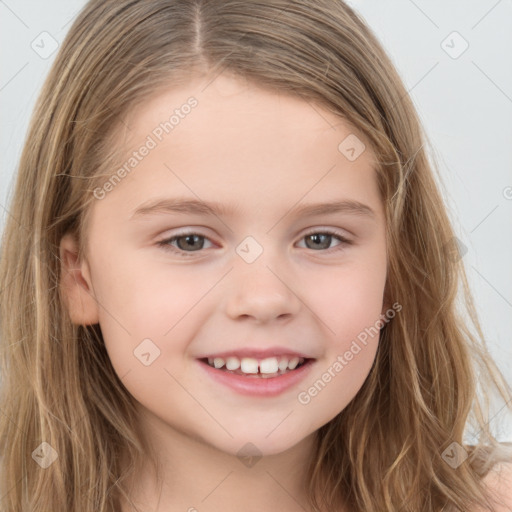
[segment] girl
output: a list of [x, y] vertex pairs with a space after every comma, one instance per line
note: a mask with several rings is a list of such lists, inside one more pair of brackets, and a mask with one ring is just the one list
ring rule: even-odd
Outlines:
[[[510, 454], [490, 433], [487, 400], [495, 391], [509, 404], [511, 390], [489, 356], [473, 306], [457, 244], [425, 149], [426, 139], [406, 90], [376, 37], [351, 8], [340, 1], [92, 0], [84, 7], [64, 41], [39, 98], [21, 160], [0, 257], [2, 372], [0, 431], [2, 511], [230, 511], [235, 510], [410, 512], [506, 510], [512, 503], [506, 492]], [[465, 312], [455, 307], [459, 283], [463, 283]], [[476, 445], [463, 440], [467, 426], [475, 429]], [[476, 393], [477, 375], [482, 385], [483, 405]], [[469, 312], [475, 328], [468, 328], [462, 313]]]

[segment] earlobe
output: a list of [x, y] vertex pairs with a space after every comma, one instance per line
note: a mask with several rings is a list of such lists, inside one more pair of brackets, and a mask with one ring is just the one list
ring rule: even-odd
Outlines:
[[391, 300], [388, 288], [388, 283], [386, 283], [383, 296], [383, 304], [381, 314], [385, 316], [388, 311], [392, 308], [393, 301]]
[[391, 309], [391, 305], [389, 304], [383, 304], [383, 309], [382, 307], [381, 315], [386, 316], [387, 316], [386, 313]]
[[386, 315], [386, 313], [390, 308], [391, 306], [387, 297], [385, 296], [383, 300], [382, 306], [381, 315]]
[[60, 289], [71, 320], [73, 324], [82, 325], [90, 325], [99, 323], [98, 306], [92, 288], [88, 263], [85, 261], [79, 261], [78, 254], [78, 243], [75, 238], [71, 233], [67, 233], [62, 238], [60, 244], [60, 259], [61, 263], [60, 284]]

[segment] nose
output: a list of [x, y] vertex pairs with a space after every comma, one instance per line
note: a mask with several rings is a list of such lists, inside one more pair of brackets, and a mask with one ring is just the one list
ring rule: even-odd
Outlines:
[[281, 270], [272, 268], [276, 265], [268, 266], [269, 260], [260, 257], [258, 260], [250, 264], [238, 261], [230, 275], [229, 288], [225, 305], [226, 313], [231, 319], [248, 318], [258, 323], [266, 323], [276, 319], [289, 320], [296, 316], [300, 310], [302, 304], [293, 285], [293, 280]]

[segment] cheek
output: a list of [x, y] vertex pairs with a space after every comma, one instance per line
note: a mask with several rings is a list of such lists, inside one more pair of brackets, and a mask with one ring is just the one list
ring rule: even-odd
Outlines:
[[319, 320], [317, 324], [322, 331], [325, 338], [325, 351], [316, 372], [301, 390], [302, 394], [297, 397], [300, 404], [310, 410], [312, 415], [317, 413], [318, 426], [332, 418], [346, 407], [360, 389], [367, 377], [374, 361], [379, 341], [383, 300], [386, 272], [384, 263], [379, 261], [367, 265], [357, 264], [334, 267], [330, 273], [319, 273], [306, 285], [311, 292], [306, 295], [308, 305], [314, 312]]
[[319, 324], [325, 333], [326, 339], [330, 339], [332, 344], [341, 350], [355, 338], [365, 329], [375, 325], [382, 313], [383, 301], [386, 273], [385, 267], [381, 262], [377, 262], [372, 265], [356, 264], [335, 266], [328, 272], [317, 272], [304, 283], [306, 291], [303, 298], [319, 319]]
[[[316, 373], [299, 391], [297, 395], [297, 401], [310, 430], [314, 431], [327, 423], [344, 410], [355, 397], [363, 385], [369, 374], [374, 360], [377, 348], [377, 341], [365, 345], [359, 342], [350, 345], [350, 350], [333, 352], [325, 359]], [[350, 360], [346, 357], [350, 353]]]
[[321, 320], [317, 324], [323, 331], [325, 338], [325, 350], [322, 359], [318, 361], [318, 368], [299, 391], [297, 398], [300, 407], [304, 407], [311, 422], [310, 429], [317, 429], [339, 414], [354, 398], [363, 385], [369, 374], [377, 352], [380, 334], [385, 275], [370, 273], [366, 269], [346, 271], [339, 269], [324, 282], [318, 282], [317, 293], [311, 296], [311, 308]]
[[144, 342], [152, 357], [157, 354], [153, 367], [168, 363], [185, 350], [191, 333], [203, 319], [201, 315], [203, 299], [218, 278], [208, 278], [198, 272], [158, 269], [154, 267], [147, 269], [147, 265], [126, 264], [98, 275], [98, 281], [102, 283], [102, 289], [97, 291], [98, 301], [101, 305], [100, 318], [101, 329], [112, 364], [120, 375], [141, 364], [135, 357], [139, 346]]
[[[177, 267], [173, 268], [160, 263], [152, 264], [136, 258], [132, 260], [126, 259], [113, 268], [101, 272], [97, 280], [101, 285], [101, 289], [97, 295], [108, 310], [130, 331], [141, 333], [141, 329], [157, 333], [161, 336], [165, 333], [196, 304], [214, 283], [214, 279], [208, 280], [204, 274]], [[106, 314], [104, 319], [109, 323], [114, 319]]]

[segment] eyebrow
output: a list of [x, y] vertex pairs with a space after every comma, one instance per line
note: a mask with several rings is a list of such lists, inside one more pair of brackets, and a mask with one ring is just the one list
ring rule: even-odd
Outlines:
[[[150, 200], [140, 205], [131, 216], [130, 220], [149, 215], [163, 213], [177, 213], [222, 216], [233, 216], [234, 212], [233, 208], [217, 202], [207, 202], [191, 199], [169, 198]], [[375, 220], [376, 215], [373, 209], [367, 205], [355, 200], [342, 200], [330, 202], [300, 205], [291, 209], [283, 216], [291, 215], [296, 217], [322, 215], [340, 213], [344, 213], [362, 216]]]

